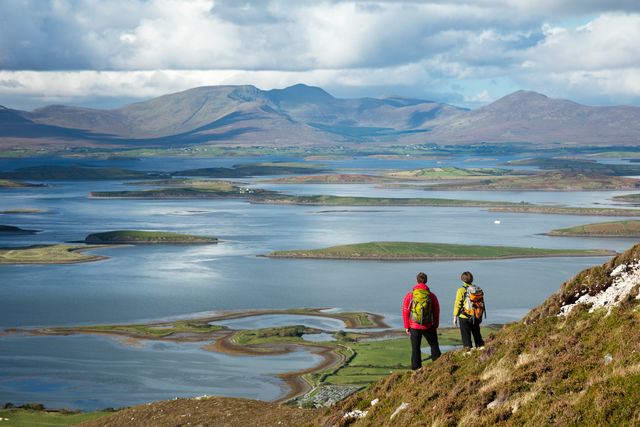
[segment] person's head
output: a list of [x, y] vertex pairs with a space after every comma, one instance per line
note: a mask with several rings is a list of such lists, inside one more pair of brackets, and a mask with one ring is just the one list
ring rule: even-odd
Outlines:
[[461, 274], [461, 280], [465, 283], [467, 284], [471, 284], [473, 281], [473, 276], [471, 272], [466, 271]]
[[428, 279], [427, 274], [423, 272], [419, 272], [416, 278], [418, 284], [419, 283], [426, 284]]

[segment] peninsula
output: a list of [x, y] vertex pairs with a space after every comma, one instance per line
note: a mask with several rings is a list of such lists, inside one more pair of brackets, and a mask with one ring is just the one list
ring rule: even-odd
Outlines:
[[106, 232], [89, 234], [85, 239], [85, 243], [96, 244], [210, 244], [217, 243], [218, 239], [214, 237], [199, 236], [186, 234], [182, 234], [170, 232], [152, 231], [128, 230], [118, 230]]
[[427, 261], [444, 260], [468, 260], [555, 257], [602, 256], [609, 256], [616, 253], [605, 250], [544, 249], [500, 246], [461, 245], [453, 244], [404, 242], [371, 242], [356, 244], [335, 246], [321, 249], [277, 251], [269, 253], [266, 257], [275, 258], [333, 259], [358, 260], [403, 261], [423, 260]]
[[640, 220], [630, 220], [626, 221], [616, 221], [583, 225], [567, 228], [554, 230], [546, 234], [552, 236], [587, 237], [612, 237], [635, 238], [640, 237]]

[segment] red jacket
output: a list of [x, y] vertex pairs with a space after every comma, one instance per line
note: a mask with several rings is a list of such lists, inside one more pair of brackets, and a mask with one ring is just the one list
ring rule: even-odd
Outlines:
[[[404, 298], [402, 309], [402, 313], [405, 329], [435, 329], [439, 327], [440, 309], [439, 303], [436, 295], [432, 292], [430, 290], [426, 284], [419, 283], [413, 287], [412, 291], [408, 292]], [[425, 289], [431, 292], [433, 318], [433, 324], [424, 326], [410, 320], [410, 304], [412, 297], [412, 293], [414, 289]]]

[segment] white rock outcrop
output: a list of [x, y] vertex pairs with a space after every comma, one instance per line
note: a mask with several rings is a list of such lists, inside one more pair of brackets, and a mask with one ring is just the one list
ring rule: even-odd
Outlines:
[[568, 315], [574, 307], [580, 304], [587, 305], [591, 305], [589, 312], [591, 313], [600, 308], [608, 308], [607, 316], [610, 312], [611, 308], [620, 304], [620, 302], [628, 296], [634, 288], [640, 284], [640, 261], [636, 260], [630, 265], [622, 264], [615, 268], [609, 275], [614, 278], [612, 285], [595, 295], [584, 294], [577, 299], [575, 303], [566, 305], [561, 307], [559, 315], [562, 316]]

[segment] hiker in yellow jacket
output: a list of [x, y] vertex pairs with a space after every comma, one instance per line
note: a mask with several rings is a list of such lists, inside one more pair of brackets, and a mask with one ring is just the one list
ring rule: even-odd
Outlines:
[[461, 274], [462, 285], [457, 291], [454, 303], [453, 312], [453, 322], [454, 326], [459, 326], [461, 334], [462, 342], [464, 348], [469, 350], [472, 346], [471, 339], [472, 334], [475, 347], [481, 347], [485, 345], [481, 335], [480, 326], [481, 316], [478, 320], [465, 312], [465, 301], [467, 297], [467, 291], [473, 282], [473, 275], [468, 271]]

